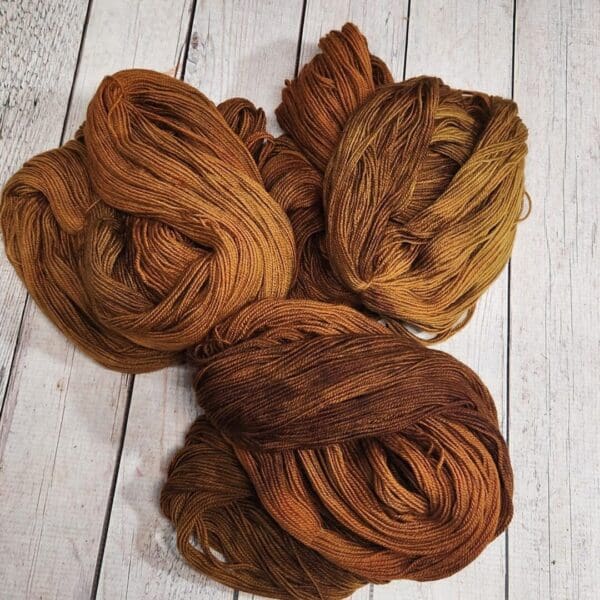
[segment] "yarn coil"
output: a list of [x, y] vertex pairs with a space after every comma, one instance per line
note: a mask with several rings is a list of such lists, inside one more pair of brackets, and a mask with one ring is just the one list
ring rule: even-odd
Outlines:
[[351, 308], [300, 300], [265, 300], [250, 305], [220, 325], [191, 355], [197, 367], [195, 386], [198, 401], [205, 413], [190, 430], [186, 444], [173, 460], [161, 498], [162, 510], [175, 524], [180, 552], [190, 563], [223, 583], [277, 598], [341, 598], [365, 582], [379, 583], [398, 578], [429, 580], [449, 576], [468, 564], [507, 526], [512, 514], [512, 475], [507, 449], [500, 432], [493, 402], [485, 386], [470, 369], [447, 354], [424, 347], [408, 335], [394, 332]]
[[515, 102], [498, 97], [452, 89], [434, 77], [419, 77], [395, 84], [383, 62], [370, 54], [366, 40], [355, 26], [347, 23], [341, 31], [333, 31], [320, 41], [321, 51], [283, 91], [283, 100], [276, 113], [286, 136], [276, 144], [263, 173], [268, 189], [284, 206], [297, 230], [298, 280], [293, 296], [343, 302], [363, 307], [383, 317], [394, 327], [411, 326], [429, 334], [434, 341], [444, 340], [467, 323], [480, 296], [498, 276], [509, 259], [525, 196], [524, 177], [527, 131], [519, 117]]
[[6, 183], [0, 207], [0, 218], [7, 254], [36, 302], [63, 332], [103, 365], [122, 371], [139, 372], [155, 369], [177, 360], [183, 350], [199, 342], [212, 327], [233, 312], [255, 299], [286, 296], [293, 275], [294, 241], [288, 218], [266, 191], [248, 146], [229, 126], [212, 102], [191, 86], [153, 71], [127, 70], [104, 79], [88, 107], [87, 120], [75, 138], [62, 147], [34, 157]]

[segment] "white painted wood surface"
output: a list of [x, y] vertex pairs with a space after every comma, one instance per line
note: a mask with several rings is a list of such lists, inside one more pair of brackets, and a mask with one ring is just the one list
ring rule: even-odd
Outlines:
[[279, 133], [273, 111], [279, 101], [283, 80], [292, 76], [295, 68], [299, 34], [304, 0], [198, 0], [186, 70], [186, 81], [200, 89], [216, 103], [235, 96], [242, 96], [251, 100], [255, 105], [266, 109], [269, 129], [274, 133]]
[[318, 51], [318, 42], [321, 37], [333, 29], [339, 29], [347, 22], [354, 22], [368, 39], [371, 53], [384, 59], [396, 79], [402, 79], [406, 40], [408, 9], [408, 0], [380, 0], [376, 6], [363, 0], [340, 0], [333, 2], [325, 0], [307, 0], [300, 55], [300, 68], [310, 60]]
[[172, 454], [182, 444], [185, 433], [197, 414], [188, 370], [183, 367], [162, 370], [150, 375], [136, 376], [117, 483], [111, 511], [96, 598], [106, 599], [168, 598], [173, 600], [196, 597], [212, 600], [232, 600], [233, 591], [210, 580], [188, 567], [177, 553], [175, 531], [159, 510], [159, 495]]
[[599, 317], [600, 263], [598, 191], [600, 187], [600, 3], [559, 0], [533, 0], [518, 6], [516, 15], [515, 96], [530, 132], [527, 185], [533, 200], [533, 211], [517, 242], [511, 267], [510, 409], [509, 436], [516, 479], [516, 516], [509, 532], [509, 592], [511, 597], [536, 598], [598, 598], [600, 586], [600, 332]]
[[[530, 219], [520, 226], [510, 274], [506, 271], [481, 301], [471, 324], [443, 347], [471, 365], [491, 388], [507, 431], [516, 479], [516, 513], [508, 535], [497, 540], [473, 565], [446, 581], [424, 584], [403, 582], [357, 591], [353, 600], [593, 599], [600, 585], [600, 446], [598, 293], [600, 289], [598, 247], [600, 148], [600, 8], [596, 0], [517, 0], [516, 9], [509, 0], [305, 0], [196, 0], [134, 0], [93, 0], [85, 31], [86, 3], [63, 0], [44, 2], [0, 0], [0, 173], [3, 182], [28, 156], [59, 143], [63, 126], [70, 135], [84, 116], [85, 106], [102, 76], [121, 67], [142, 66], [181, 73], [185, 56], [185, 79], [216, 101], [235, 95], [246, 96], [267, 110], [270, 126], [277, 131], [273, 116], [284, 78], [293, 76], [298, 50], [301, 65], [314, 55], [319, 36], [351, 19], [367, 34], [373, 52], [386, 60], [396, 78], [424, 73], [439, 75], [452, 85], [510, 96], [512, 89], [530, 133], [527, 185], [535, 205]], [[184, 367], [132, 378], [105, 371], [75, 350], [31, 304], [21, 322], [26, 294], [3, 255], [0, 259], [0, 398], [5, 400], [0, 419], [0, 598], [204, 598], [208, 600], [259, 599], [229, 590], [192, 571], [177, 557], [173, 531], [158, 510], [158, 496], [170, 455], [197, 413]], [[513, 14], [516, 34], [513, 81]]]

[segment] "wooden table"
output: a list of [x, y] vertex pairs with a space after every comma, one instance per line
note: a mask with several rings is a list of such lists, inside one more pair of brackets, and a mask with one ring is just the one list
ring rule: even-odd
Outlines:
[[[516, 514], [507, 534], [499, 538], [471, 566], [448, 580], [425, 584], [404, 581], [356, 592], [356, 599], [566, 600], [599, 598], [600, 579], [600, 347], [598, 294], [600, 287], [600, 2], [593, 0], [469, 0], [122, 0], [0, 0], [0, 181], [4, 182], [28, 157], [68, 139], [84, 117], [86, 105], [103, 75], [135, 65], [176, 73], [216, 101], [236, 95], [245, 95], [268, 110], [271, 128], [283, 81], [314, 54], [319, 36], [351, 19], [363, 29], [374, 53], [384, 58], [397, 78], [423, 74], [437, 74], [453, 86], [515, 97], [530, 132], [527, 185], [534, 204], [530, 218], [520, 226], [511, 264], [481, 301], [471, 324], [444, 347], [474, 368], [491, 389], [500, 410], [516, 476]], [[2, 253], [0, 267], [0, 598], [206, 599], [217, 600], [248, 599], [195, 573], [178, 558], [171, 526], [160, 514], [157, 500], [169, 458], [196, 414], [186, 370], [174, 368], [135, 378], [107, 371], [82, 355], [40, 314]]]

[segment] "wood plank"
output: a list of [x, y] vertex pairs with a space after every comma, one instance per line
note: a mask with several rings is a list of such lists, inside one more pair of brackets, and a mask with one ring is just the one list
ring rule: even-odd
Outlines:
[[535, 0], [517, 3], [515, 96], [530, 132], [527, 184], [534, 208], [519, 237], [511, 268], [510, 407], [509, 433], [516, 478], [516, 517], [508, 535], [509, 592], [512, 597], [533, 599], [596, 598], [600, 584], [600, 471], [600, 407], [597, 394], [600, 387], [598, 305], [600, 290], [598, 225], [600, 212], [597, 196], [600, 183], [600, 118], [600, 5], [595, 1]]
[[[0, 66], [0, 186], [31, 156], [59, 143], [72, 86], [85, 21], [86, 3], [75, 0], [41, 3], [35, 0], [12, 0], [0, 6], [0, 47], [3, 51]], [[6, 257], [3, 244], [0, 244], [0, 409], [4, 398], [26, 298], [26, 291]]]
[[[7, 597], [80, 598], [89, 596], [92, 588], [115, 467], [118, 461], [128, 397], [129, 378], [98, 366], [77, 351], [31, 303], [26, 312], [0, 427], [0, 553], [4, 558], [0, 563], [0, 579]], [[124, 3], [117, 0], [93, 3], [73, 96], [67, 130], [72, 132], [84, 117], [84, 109], [93, 90], [104, 75], [121, 68], [141, 65], [165, 71], [173, 68], [187, 28], [189, 13], [189, 0], [167, 6], [158, 0], [142, 0]], [[41, 56], [34, 72], [58, 75], [64, 67], [65, 49]], [[49, 108], [39, 120], [49, 124], [56, 118]], [[58, 144], [58, 136], [49, 145]], [[69, 21], [68, 13], [61, 18]]]
[[160, 512], [159, 503], [160, 492], [172, 454], [183, 444], [183, 436], [195, 418], [197, 411], [188, 368], [180, 367], [160, 370], [152, 375], [136, 376], [127, 426], [124, 446], [110, 519], [96, 598], [107, 599], [168, 598], [172, 600], [197, 597], [209, 600], [231, 600], [234, 591], [211, 580], [190, 568], [180, 555], [176, 546], [176, 538], [172, 525]]
[[44, 319], [40, 327], [34, 326], [40, 314], [33, 304], [29, 304], [16, 361], [16, 368], [10, 382], [0, 430], [0, 552], [3, 558], [0, 562], [1, 596], [5, 598], [81, 598], [89, 595], [117, 448], [121, 437], [122, 417], [127, 398], [126, 378], [87, 375], [95, 370], [95, 365], [80, 353]]
[[[406, 63], [406, 77], [427, 74], [439, 76], [452, 87], [479, 90], [510, 97], [512, 70], [512, 2], [508, 0], [498, 2], [462, 0], [435, 0], [427, 2], [411, 1]], [[496, 402], [501, 419], [504, 423], [506, 396], [505, 392], [507, 331], [507, 269], [503, 273], [479, 302], [475, 315], [467, 326], [450, 340], [437, 346], [455, 356], [473, 368], [489, 388]], [[404, 581], [374, 588], [373, 600], [391, 600], [400, 596], [415, 599], [505, 599], [505, 540], [501, 535], [477, 560], [455, 576], [438, 582], [421, 583]]]
[[[191, 376], [184, 367], [137, 376], [134, 384], [123, 452], [110, 519], [98, 590], [98, 598], [187, 598], [192, 595], [210, 600], [233, 599], [233, 590], [206, 579], [188, 567], [176, 550], [175, 534], [170, 523], [159, 514], [158, 498], [172, 453], [183, 444], [185, 433], [192, 423], [197, 411], [191, 388]], [[293, 74], [303, 1], [270, 4], [258, 1], [242, 3], [237, 1], [221, 2], [214, 0], [199, 2], [195, 14], [184, 78], [216, 102], [235, 96], [244, 96], [264, 107], [271, 115], [279, 100], [283, 80]], [[247, 600], [248, 595], [240, 593], [239, 600]]]
[[198, 0], [185, 74], [186, 81], [198, 88], [216, 103], [235, 96], [244, 96], [266, 111], [269, 131], [279, 133], [273, 110], [279, 103], [284, 79], [293, 75], [296, 58], [303, 4], [303, 0], [288, 0], [284, 2], [265, 2], [261, 0]]
[[380, 0], [376, 8], [366, 0], [307, 0], [300, 58], [300, 67], [311, 59], [318, 51], [318, 42], [321, 37], [333, 29], [339, 30], [347, 22], [354, 22], [368, 39], [370, 52], [384, 59], [396, 79], [402, 79], [406, 38], [408, 6], [408, 0]]

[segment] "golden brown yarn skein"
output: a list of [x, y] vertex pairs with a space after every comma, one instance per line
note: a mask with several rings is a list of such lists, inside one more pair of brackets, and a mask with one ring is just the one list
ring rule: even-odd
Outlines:
[[[434, 77], [421, 77], [394, 84], [383, 64], [370, 56], [366, 40], [354, 25], [346, 24], [341, 32], [333, 31], [320, 41], [321, 51], [283, 91], [283, 100], [276, 112], [280, 123], [305, 158], [303, 173], [297, 168], [298, 156], [284, 143], [281, 156], [275, 155], [265, 163], [267, 187], [278, 200], [292, 189], [295, 197], [285, 199], [286, 205], [301, 206], [316, 194], [315, 176], [322, 180], [321, 200], [324, 219], [304, 261], [305, 297], [340, 300], [340, 285], [348, 289], [364, 307], [387, 318], [393, 326], [407, 323], [432, 334], [433, 339], [445, 339], [467, 322], [479, 297], [497, 277], [509, 259], [524, 199], [524, 166], [527, 132], [517, 113], [515, 102], [481, 93], [453, 90]], [[286, 161], [297, 170], [293, 177], [285, 168]], [[329, 275], [329, 261], [339, 281]]]
[[41, 154], [31, 159], [6, 183], [0, 205], [0, 221], [7, 255], [34, 300], [62, 332], [101, 364], [114, 369], [141, 372], [161, 367], [172, 360], [171, 355], [139, 346], [103, 326], [93, 315], [92, 304], [81, 280], [81, 259], [85, 242], [84, 232], [86, 216], [94, 201], [86, 168], [86, 151], [81, 130], [62, 147]]
[[8, 256], [37, 302], [63, 332], [104, 365], [124, 371], [138, 372], [157, 368], [175, 360], [184, 348], [199, 342], [213, 326], [248, 302], [261, 298], [286, 295], [291, 284], [295, 257], [293, 235], [287, 216], [265, 190], [256, 165], [246, 145], [230, 127], [212, 102], [192, 87], [168, 76], [145, 70], [127, 70], [104, 79], [89, 106], [82, 137], [30, 161], [7, 183], [2, 200], [0, 218]]
[[173, 460], [161, 499], [161, 507], [177, 528], [179, 550], [193, 566], [226, 584], [276, 598], [339, 599], [364, 582], [382, 582], [397, 578], [428, 580], [449, 576], [471, 562], [506, 527], [512, 515], [512, 474], [506, 446], [499, 431], [495, 406], [486, 388], [470, 369], [445, 353], [428, 349], [405, 334], [393, 332], [351, 308], [300, 300], [266, 300], [254, 303], [220, 325], [192, 355], [198, 366], [195, 387], [198, 400], [206, 413], [190, 431], [186, 444]]

